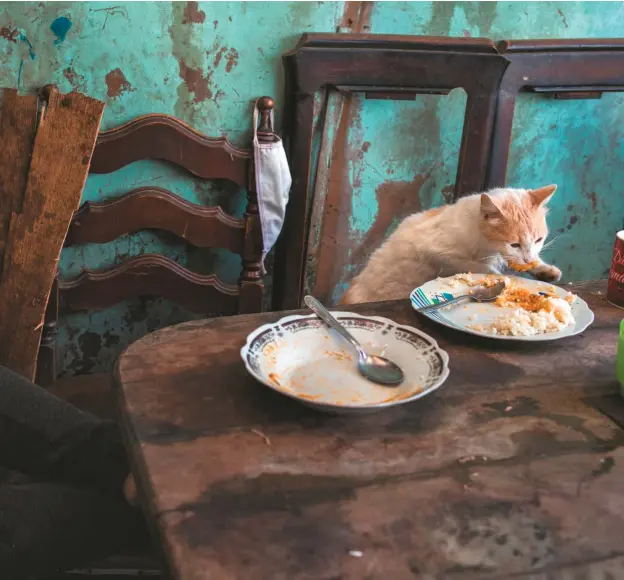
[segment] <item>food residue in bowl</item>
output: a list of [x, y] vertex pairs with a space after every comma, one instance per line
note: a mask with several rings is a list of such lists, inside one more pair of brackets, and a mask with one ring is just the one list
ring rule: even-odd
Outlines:
[[348, 354], [343, 351], [324, 351], [324, 355], [328, 357], [332, 358], [338, 361], [352, 361], [353, 359], [352, 355]]
[[417, 387], [406, 392], [395, 395], [374, 404], [380, 404], [394, 402], [404, 400], [412, 397], [419, 393], [423, 390], [421, 386], [417, 386]]
[[414, 376], [410, 376], [401, 387], [390, 391], [385, 387], [371, 383], [362, 377], [357, 368], [357, 354], [345, 343], [334, 341], [332, 336], [314, 327], [314, 335], [306, 332], [287, 332], [277, 343], [275, 335], [261, 348], [260, 367], [265, 383], [277, 391], [311, 405], [356, 408], [384, 406], [405, 402], [420, 396], [426, 389], [420, 385], [427, 384], [428, 391], [431, 371], [429, 366], [418, 361], [423, 358], [425, 362], [438, 350], [436, 345], [424, 343], [426, 347], [405, 339], [402, 333], [396, 336], [391, 332], [377, 332], [378, 327], [373, 328], [369, 325], [362, 327], [362, 335], [355, 334], [367, 351], [381, 357], [388, 350], [400, 360], [406, 356], [406, 343], [413, 349], [413, 359], [405, 362], [407, 372], [411, 368], [418, 369]]
[[269, 379], [279, 388], [283, 388], [279, 380], [277, 373], [272, 372], [268, 374]]
[[301, 398], [314, 401], [319, 399], [324, 395], [320, 394], [312, 395], [298, 392], [297, 395]]
[[274, 343], [270, 343], [264, 348], [263, 353], [264, 356], [269, 356], [273, 354], [277, 349], [277, 345]]
[[[343, 384], [338, 384], [335, 388], [330, 382], [323, 386], [322, 380], [316, 382], [315, 387], [322, 387], [322, 392], [310, 392], [305, 384], [307, 379], [312, 378], [308, 375], [296, 377], [290, 372], [296, 369], [287, 369], [280, 373], [272, 372], [268, 373], [268, 378], [278, 390], [290, 393], [301, 399], [312, 401], [326, 402], [339, 406], [348, 406], [352, 405], [365, 406], [375, 406], [408, 399], [422, 392], [424, 388], [419, 384], [415, 387], [410, 387], [398, 393], [393, 393], [390, 397], [378, 400], [365, 400], [363, 393], [354, 389], [350, 392], [344, 388]], [[418, 375], [420, 380], [424, 379], [424, 375]]]

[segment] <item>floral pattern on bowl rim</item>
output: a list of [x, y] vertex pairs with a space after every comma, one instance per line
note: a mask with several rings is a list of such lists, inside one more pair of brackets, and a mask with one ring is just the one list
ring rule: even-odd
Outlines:
[[441, 386], [449, 375], [448, 356], [430, 336], [412, 327], [398, 324], [386, 318], [360, 315], [347, 312], [333, 312], [334, 316], [360, 341], [368, 352], [388, 357], [403, 368], [406, 378], [399, 387], [390, 388], [372, 383], [360, 375], [357, 369], [357, 357], [351, 346], [314, 315], [294, 315], [285, 317], [274, 323], [261, 326], [249, 335], [240, 354], [249, 373], [260, 382], [278, 392], [319, 410], [342, 414], [369, 412], [413, 401], [426, 395]]

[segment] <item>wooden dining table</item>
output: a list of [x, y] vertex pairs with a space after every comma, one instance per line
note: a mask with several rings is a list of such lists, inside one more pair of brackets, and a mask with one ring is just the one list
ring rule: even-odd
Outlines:
[[450, 378], [440, 389], [417, 401], [364, 416], [335, 416], [314, 411], [263, 386], [247, 374], [239, 353], [248, 334], [260, 325], [278, 320], [287, 313], [277, 312], [195, 321], [160, 330], [136, 342], [121, 357], [115, 370], [119, 410], [143, 509], [162, 548], [171, 576], [177, 580], [438, 579], [508, 578], [537, 579], [624, 579], [624, 408], [614, 370], [621, 312], [603, 298], [604, 284], [591, 282], [569, 287], [586, 300], [596, 316], [593, 325], [580, 335], [549, 343], [513, 343], [481, 338], [446, 329], [415, 313], [407, 300], [351, 306], [354, 312], [385, 317], [418, 328], [434, 337], [450, 356]]

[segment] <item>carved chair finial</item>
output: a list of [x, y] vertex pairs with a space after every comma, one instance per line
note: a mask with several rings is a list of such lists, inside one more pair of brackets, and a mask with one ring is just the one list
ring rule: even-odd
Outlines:
[[267, 142], [269, 143], [274, 141], [274, 130], [272, 123], [271, 112], [272, 114], [275, 104], [274, 99], [265, 95], [258, 100], [258, 107], [260, 114], [260, 122], [257, 131], [259, 142]]

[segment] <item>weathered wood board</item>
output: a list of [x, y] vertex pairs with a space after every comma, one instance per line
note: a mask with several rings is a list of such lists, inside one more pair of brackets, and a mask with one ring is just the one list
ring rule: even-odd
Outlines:
[[38, 99], [35, 95], [19, 96], [16, 89], [5, 89], [0, 118], [0, 143], [2, 152], [0, 158], [0, 276], [11, 216], [12, 212], [20, 212], [30, 161], [36, 129], [38, 105]]
[[[0, 363], [33, 380], [46, 307], [62, 246], [73, 214], [79, 205], [105, 104], [76, 92], [64, 95], [52, 88], [40, 116], [21, 203], [12, 201], [0, 283]], [[4, 128], [0, 145], [3, 149], [5, 140], [17, 139], [11, 128], [11, 116], [22, 118], [15, 111], [22, 108], [21, 99], [31, 101], [33, 97], [18, 97], [9, 93], [9, 101], [4, 103], [0, 125]], [[19, 195], [15, 189], [25, 180], [14, 176], [11, 181], [3, 180], [10, 189], [2, 188], [2, 197], [12, 198]], [[27, 132], [23, 130], [23, 138], [27, 138]]]

